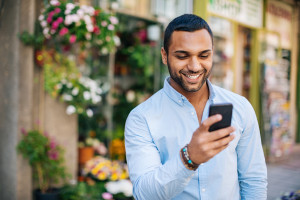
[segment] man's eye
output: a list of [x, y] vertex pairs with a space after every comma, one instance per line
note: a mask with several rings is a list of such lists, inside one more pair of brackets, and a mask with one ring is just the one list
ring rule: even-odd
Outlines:
[[199, 57], [204, 58], [208, 58], [210, 56], [208, 55], [202, 55]]
[[184, 59], [188, 57], [189, 56], [175, 56], [179, 59]]

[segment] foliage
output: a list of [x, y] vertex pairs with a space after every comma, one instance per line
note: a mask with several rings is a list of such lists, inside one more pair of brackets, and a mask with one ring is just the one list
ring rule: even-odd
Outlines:
[[44, 84], [45, 89], [53, 98], [59, 97], [61, 101], [66, 101], [68, 105], [66, 112], [68, 115], [75, 113], [87, 115], [89, 117], [93, 117], [93, 111], [89, 107], [100, 103], [102, 99], [101, 94], [102, 96], [103, 91], [100, 86], [100, 82], [81, 75], [73, 60], [56, 52], [45, 51], [43, 52], [45, 81]]
[[64, 150], [55, 142], [53, 138], [51, 138], [37, 130], [32, 130], [27, 132], [24, 130], [22, 130], [22, 138], [17, 146], [17, 150], [24, 158], [28, 159], [29, 163], [33, 168], [34, 172], [34, 178], [37, 178], [38, 182], [39, 188], [43, 193], [47, 192], [53, 183], [57, 183], [58, 181], [66, 179], [68, 175], [67, 176], [66, 170], [64, 164], [64, 155], [63, 157]]
[[79, 42], [82, 48], [89, 47], [97, 47], [104, 55], [115, 48], [114, 47], [120, 43], [119, 39], [116, 35], [116, 31], [118, 26], [118, 19], [113, 14], [105, 12], [99, 8], [95, 8], [91, 6], [81, 5], [60, 0], [51, 0], [42, 12], [38, 19], [39, 21], [39, 27], [35, 29], [40, 31], [32, 35], [27, 32], [23, 32], [20, 36], [20, 39], [27, 45], [40, 46], [45, 43], [56, 43], [56, 46], [67, 46]]
[[99, 182], [94, 184], [89, 184], [86, 182], [79, 182], [78, 184], [74, 185], [67, 185], [63, 187], [60, 191], [60, 199], [63, 200], [98, 200], [103, 199], [101, 194], [106, 192], [105, 189], [104, 184], [103, 182]]

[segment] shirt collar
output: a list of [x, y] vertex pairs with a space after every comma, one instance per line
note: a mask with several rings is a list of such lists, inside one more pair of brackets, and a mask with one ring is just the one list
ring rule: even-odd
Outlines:
[[[173, 101], [181, 106], [183, 106], [185, 101], [188, 101], [185, 96], [178, 92], [171, 86], [169, 82], [170, 78], [171, 77], [167, 77], [164, 82], [164, 86], [163, 89], [164, 91]], [[210, 81], [208, 80], [207, 79], [207, 83], [209, 90], [209, 100], [213, 102], [213, 100], [215, 97], [215, 92], [213, 87]]]

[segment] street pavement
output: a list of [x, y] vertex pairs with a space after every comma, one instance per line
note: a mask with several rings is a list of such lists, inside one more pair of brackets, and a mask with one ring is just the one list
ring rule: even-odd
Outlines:
[[273, 162], [269, 162], [267, 163], [268, 173], [268, 200], [278, 200], [283, 194], [289, 192], [287, 193], [298, 191], [300, 190], [300, 145], [298, 145], [293, 147], [293, 153], [286, 158], [279, 161]]

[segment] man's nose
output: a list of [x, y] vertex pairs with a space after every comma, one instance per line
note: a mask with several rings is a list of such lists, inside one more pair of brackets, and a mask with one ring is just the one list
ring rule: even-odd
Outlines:
[[191, 58], [188, 64], [188, 69], [191, 71], [197, 72], [198, 71], [202, 68], [201, 64], [198, 59], [197, 57], [191, 57]]

